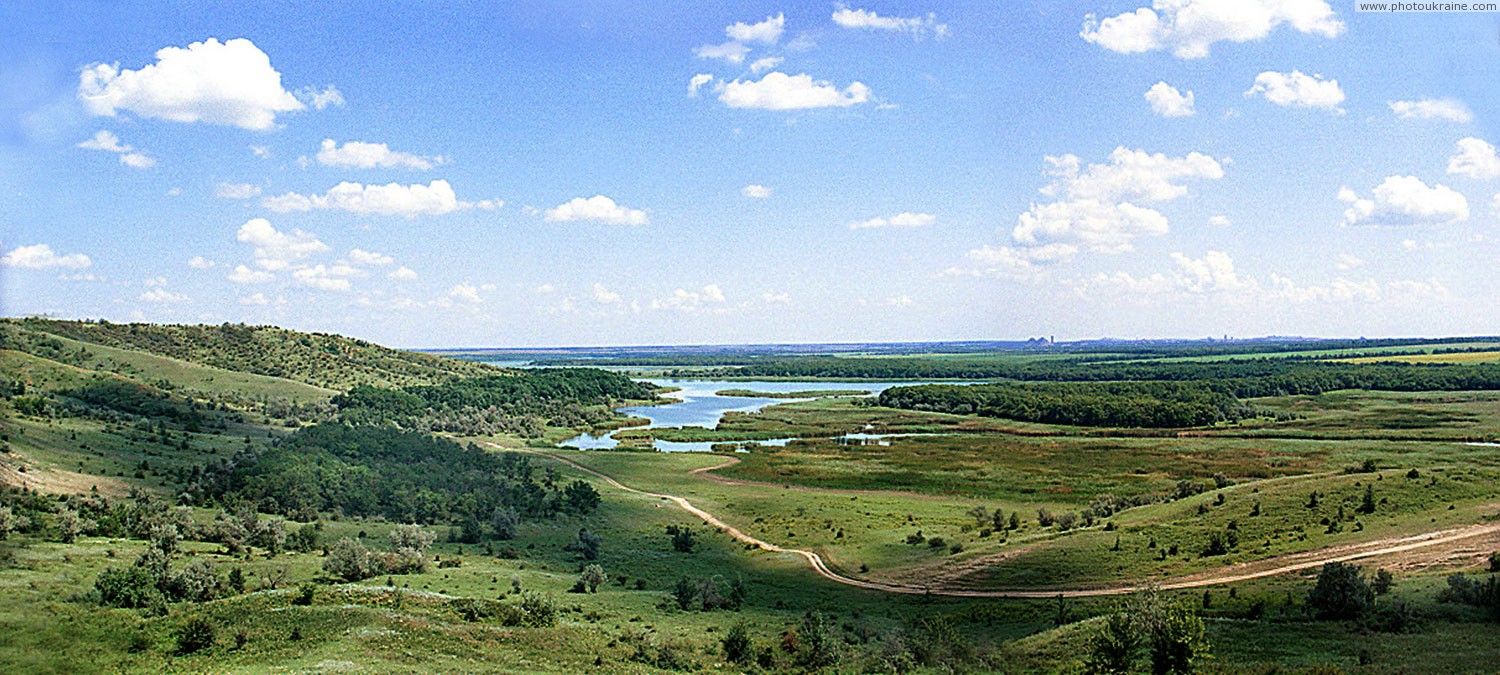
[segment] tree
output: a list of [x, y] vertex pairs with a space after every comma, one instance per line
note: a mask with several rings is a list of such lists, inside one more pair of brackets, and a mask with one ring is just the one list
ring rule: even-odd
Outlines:
[[59, 534], [59, 540], [63, 543], [73, 543], [80, 532], [81, 524], [79, 517], [75, 511], [68, 509], [59, 514], [57, 521], [57, 527]]
[[305, 553], [310, 552], [317, 548], [318, 542], [318, 528], [313, 524], [308, 524], [302, 526], [290, 534], [287, 538], [287, 547], [292, 550]]
[[388, 535], [395, 556], [388, 559], [389, 572], [403, 574], [420, 573], [426, 569], [427, 563], [425, 553], [435, 540], [436, 535], [414, 524], [396, 526]]
[[584, 527], [578, 533], [574, 541], [565, 548], [567, 550], [579, 553], [580, 557], [588, 561], [597, 560], [600, 554], [602, 545], [602, 538], [592, 533]]
[[733, 663], [743, 663], [748, 662], [754, 652], [752, 639], [744, 622], [740, 622], [732, 626], [721, 643], [727, 660]]
[[172, 577], [168, 584], [169, 593], [175, 599], [193, 602], [208, 602], [222, 595], [223, 583], [207, 562], [202, 560], [194, 560]]
[[831, 621], [819, 611], [809, 611], [803, 617], [797, 626], [796, 660], [798, 664], [810, 670], [822, 668], [832, 665], [838, 661], [840, 654], [840, 646]]
[[596, 593], [598, 587], [606, 583], [607, 577], [602, 567], [597, 564], [590, 564], [584, 568], [580, 581], [587, 587], [589, 593]]
[[1131, 616], [1122, 611], [1108, 615], [1099, 633], [1093, 636], [1089, 642], [1089, 653], [1084, 664], [1091, 673], [1120, 674], [1129, 672], [1134, 662], [1136, 651], [1141, 643], [1141, 637], [1136, 631]]
[[216, 640], [216, 626], [207, 617], [194, 617], [176, 631], [177, 653], [182, 655], [194, 653], [213, 646]]
[[1196, 662], [1208, 655], [1209, 647], [1205, 639], [1203, 621], [1188, 607], [1167, 603], [1154, 589], [1123, 605], [1118, 612], [1109, 616], [1100, 630], [1090, 641], [1090, 651], [1085, 662], [1091, 673], [1123, 673], [1131, 671], [1139, 652], [1146, 651], [1152, 670], [1157, 675], [1192, 672]]
[[981, 505], [976, 505], [966, 512], [970, 517], [974, 518], [977, 527], [982, 528], [990, 521], [991, 515], [985, 506]]
[[1332, 562], [1324, 565], [1320, 571], [1316, 585], [1308, 592], [1306, 604], [1314, 613], [1315, 617], [1322, 620], [1352, 620], [1361, 618], [1372, 606], [1374, 593], [1366, 582], [1357, 566], [1340, 562]]
[[600, 495], [589, 483], [579, 480], [574, 480], [564, 488], [564, 499], [568, 509], [579, 514], [588, 514], [597, 508], [601, 501]]
[[513, 507], [499, 507], [494, 510], [491, 519], [491, 523], [496, 539], [510, 540], [516, 537], [521, 518]]
[[95, 582], [95, 588], [98, 593], [101, 604], [111, 607], [132, 608], [142, 608], [164, 603], [164, 597], [157, 587], [155, 578], [142, 567], [133, 565], [128, 567], [110, 567], [102, 571]]
[[1358, 513], [1367, 514], [1372, 514], [1376, 509], [1376, 502], [1373, 490], [1373, 484], [1367, 483], [1360, 506], [1356, 509]]
[[436, 539], [436, 535], [415, 524], [399, 525], [390, 532], [389, 538], [393, 551], [409, 550], [424, 554]]
[[1384, 568], [1377, 570], [1371, 583], [1371, 589], [1378, 595], [1383, 595], [1389, 592], [1395, 585], [1392, 573]]
[[361, 542], [352, 538], [346, 537], [341, 539], [330, 549], [329, 554], [323, 565], [324, 570], [348, 582], [358, 581], [375, 575], [378, 571], [374, 560], [370, 553]]
[[228, 573], [227, 584], [229, 589], [236, 593], [243, 593], [245, 589], [245, 576], [243, 571], [240, 567], [235, 567]]
[[258, 524], [250, 540], [251, 544], [263, 548], [273, 556], [280, 553], [286, 545], [287, 537], [285, 521], [279, 518], [272, 518]]
[[677, 528], [672, 532], [672, 544], [675, 551], [685, 553], [691, 553], [696, 544], [696, 539], [694, 534], [691, 529], [683, 527]]

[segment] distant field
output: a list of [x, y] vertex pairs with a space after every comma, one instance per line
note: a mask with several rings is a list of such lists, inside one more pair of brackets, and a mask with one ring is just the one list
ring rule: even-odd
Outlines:
[[[1479, 342], [1432, 345], [1412, 345], [1357, 347], [1334, 349], [1314, 349], [1268, 352], [1219, 354], [1195, 356], [1181, 356], [1150, 359], [1133, 359], [1119, 362], [1136, 362], [1149, 361], [1155, 363], [1194, 362], [1217, 362], [1254, 359], [1277, 358], [1300, 358], [1334, 360], [1350, 362], [1368, 362], [1402, 360], [1380, 356], [1366, 359], [1364, 355], [1410, 355], [1414, 357], [1431, 356], [1434, 351], [1457, 348], [1463, 349], [1500, 347], [1500, 343], [1488, 341]], [[1451, 354], [1439, 354], [1435, 356], [1447, 356], [1460, 357], [1468, 354], [1460, 352]], [[1461, 363], [1478, 361], [1466, 361], [1459, 360], [1446, 362]]]
[[1500, 350], [1495, 351], [1483, 351], [1433, 354], [1427, 353], [1394, 355], [1389, 357], [1374, 356], [1345, 359], [1338, 359], [1343, 362], [1358, 363], [1396, 362], [1413, 363], [1441, 363], [1452, 364], [1485, 363], [1500, 361]]

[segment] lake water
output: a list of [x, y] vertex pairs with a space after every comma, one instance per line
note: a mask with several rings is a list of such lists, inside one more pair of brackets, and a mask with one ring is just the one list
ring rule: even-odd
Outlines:
[[[646, 379], [645, 382], [679, 389], [664, 395], [679, 401], [655, 406], [632, 406], [619, 409], [622, 414], [649, 420], [647, 425], [632, 428], [689, 427], [715, 428], [727, 412], [756, 412], [770, 405], [808, 399], [720, 396], [715, 392], [734, 389], [783, 394], [804, 391], [859, 391], [867, 395], [877, 394], [890, 387], [923, 384], [919, 382], [739, 381]], [[559, 445], [580, 449], [612, 449], [618, 444], [611, 434], [598, 436], [583, 434], [563, 442]], [[675, 442], [654, 440], [656, 450], [670, 452], [711, 452], [713, 442]], [[762, 441], [745, 441], [742, 445], [784, 446], [793, 438]]]

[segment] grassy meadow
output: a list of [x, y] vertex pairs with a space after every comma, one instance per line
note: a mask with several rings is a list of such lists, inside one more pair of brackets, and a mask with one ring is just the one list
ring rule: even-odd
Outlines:
[[[716, 429], [646, 429], [606, 412], [619, 402], [581, 389], [554, 403], [403, 411], [404, 424], [493, 453], [515, 452], [532, 462], [527, 478], [539, 491], [506, 537], [496, 525], [430, 515], [420, 529], [434, 537], [419, 569], [386, 569], [350, 581], [329, 567], [345, 539], [394, 560], [403, 518], [322, 508], [292, 518], [287, 504], [236, 497], [243, 482], [312, 467], [255, 465], [273, 449], [319, 425], [347, 423], [337, 396], [359, 383], [376, 408], [415, 392], [444, 397], [448, 384], [525, 375], [350, 341], [262, 328], [120, 326], [30, 320], [0, 324], [0, 479], [7, 485], [0, 527], [0, 670], [7, 672], [439, 672], [580, 673], [763, 672], [1081, 672], [1108, 615], [1132, 600], [1119, 596], [1025, 599], [944, 596], [941, 591], [1080, 591], [1206, 579], [1378, 547], [1379, 542], [1470, 528], [1477, 537], [1359, 559], [1367, 579], [1387, 569], [1394, 584], [1361, 620], [1319, 620], [1309, 602], [1318, 569], [1160, 593], [1201, 622], [1211, 657], [1194, 661], [1199, 672], [1489, 673], [1500, 658], [1493, 617], [1478, 607], [1438, 600], [1453, 572], [1488, 579], [1500, 536], [1500, 449], [1500, 396], [1493, 391], [1343, 391], [1247, 399], [1263, 416], [1189, 429], [1060, 426], [986, 416], [879, 407], [872, 399], [808, 386], [807, 399], [725, 416]], [[1434, 359], [1454, 367], [1483, 367], [1488, 342], [1371, 346], [1221, 354], [1221, 345], [1137, 353], [1117, 345], [1080, 355], [1040, 351], [921, 355], [932, 362], [1071, 364], [1087, 359], [1209, 362], [1267, 358]], [[204, 565], [217, 585], [213, 596], [130, 608], [107, 606], [101, 587], [105, 572], [144, 565], [152, 550], [166, 550], [170, 576]], [[854, 587], [817, 576], [801, 556], [750, 548], [664, 499], [615, 486], [558, 458], [587, 467], [636, 490], [675, 495], [759, 540], [816, 553], [840, 576], [938, 592], [903, 594]], [[634, 451], [656, 439], [721, 443], [716, 453], [570, 451], [555, 444], [583, 430], [608, 430]], [[279, 522], [287, 544], [230, 540], [224, 528], [239, 522]], [[146, 495], [184, 536], [164, 546], [160, 530], [131, 525]], [[465, 500], [432, 493], [397, 495], [430, 514]], [[597, 494], [597, 505], [575, 510], [552, 503], [579, 483]], [[210, 644], [184, 648], [188, 627], [206, 625], [215, 633]], [[590, 564], [604, 572], [595, 592], [576, 592]], [[897, 362], [917, 355], [839, 354], [839, 359]], [[783, 438], [789, 444], [730, 453], [744, 441]], [[470, 433], [463, 417], [480, 416], [494, 433]], [[335, 354], [352, 364], [342, 373], [320, 370]], [[121, 400], [79, 393], [107, 383]], [[750, 644], [733, 659], [725, 649], [731, 635]], [[238, 346], [214, 357], [219, 342]]]

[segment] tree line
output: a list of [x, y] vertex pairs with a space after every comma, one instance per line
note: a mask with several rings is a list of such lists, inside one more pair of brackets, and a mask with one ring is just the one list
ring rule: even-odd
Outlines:
[[596, 369], [567, 368], [523, 371], [515, 375], [469, 378], [436, 385], [407, 387], [399, 390], [361, 384], [332, 399], [341, 419], [352, 424], [380, 425], [394, 423], [409, 429], [467, 434], [513, 433], [533, 437], [540, 435], [544, 426], [572, 427], [606, 421], [614, 415], [610, 407], [627, 400], [654, 400], [654, 387], [618, 374]]
[[958, 414], [971, 414], [1039, 423], [1092, 426], [1164, 428], [1202, 426], [1254, 416], [1255, 411], [1230, 394], [1199, 383], [1159, 382], [1110, 382], [1106, 383], [1056, 383], [961, 385], [928, 385], [889, 388], [877, 398], [881, 406]]
[[303, 428], [265, 448], [252, 448], [208, 466], [186, 492], [186, 499], [201, 504], [253, 504], [258, 510], [307, 521], [324, 512], [353, 517], [382, 517], [396, 522], [457, 524], [474, 539], [499, 512], [528, 517], [547, 517], [565, 512], [588, 513], [598, 507], [599, 496], [590, 485], [579, 480], [564, 484], [549, 471], [537, 471], [528, 457], [515, 453], [496, 453], [421, 433], [384, 427], [323, 424]]

